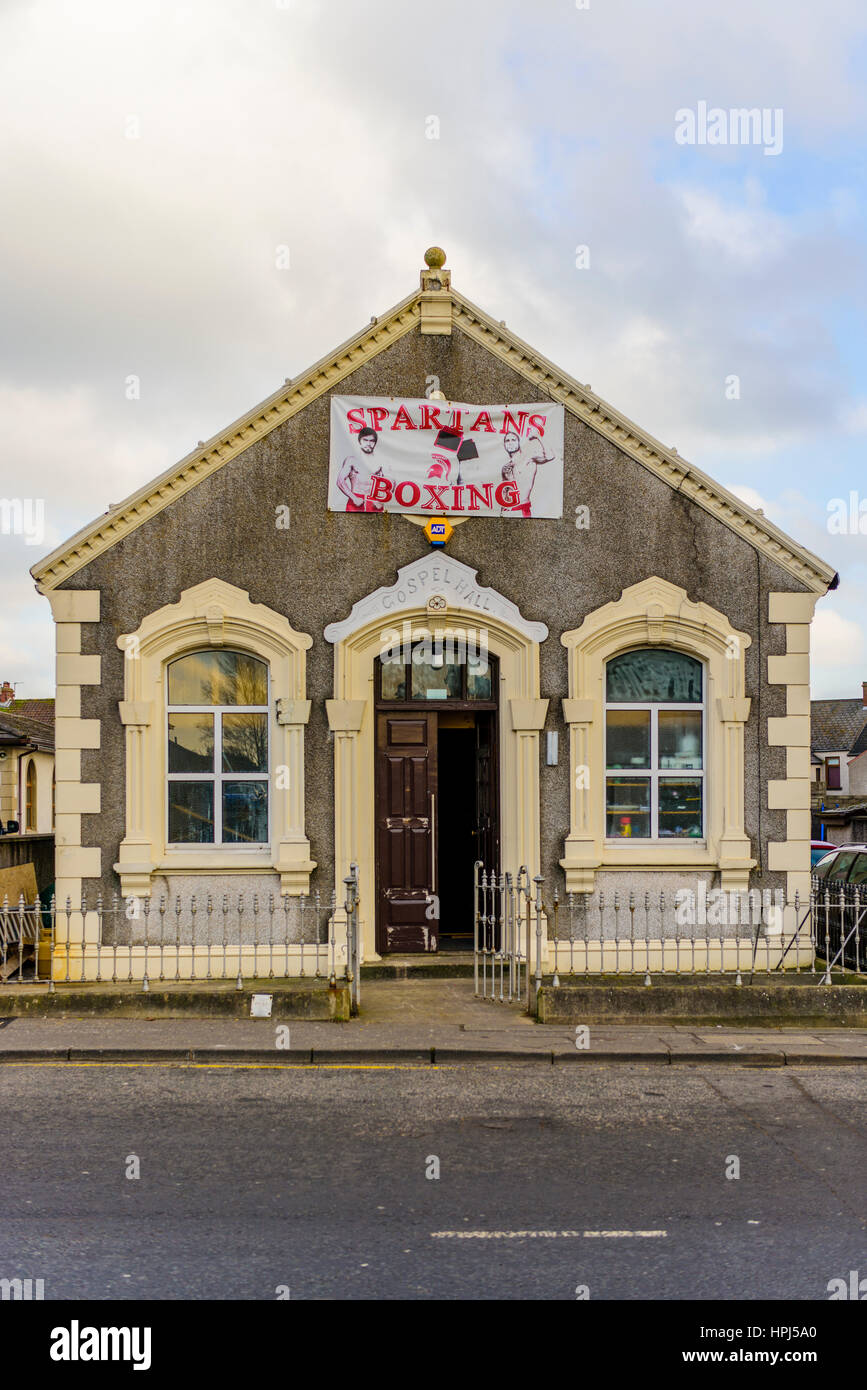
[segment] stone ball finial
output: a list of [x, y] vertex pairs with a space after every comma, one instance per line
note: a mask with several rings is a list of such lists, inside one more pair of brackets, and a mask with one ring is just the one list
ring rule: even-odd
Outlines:
[[446, 259], [446, 253], [441, 247], [433, 246], [424, 252], [424, 260], [429, 269], [440, 269], [444, 266]]

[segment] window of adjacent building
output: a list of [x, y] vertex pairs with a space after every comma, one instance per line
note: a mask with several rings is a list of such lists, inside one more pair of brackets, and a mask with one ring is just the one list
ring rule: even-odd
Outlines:
[[837, 790], [841, 789], [841, 765], [839, 757], [829, 757], [825, 759], [826, 779], [826, 785], [828, 790]]
[[25, 777], [25, 831], [36, 831], [37, 827], [36, 821], [37, 811], [37, 776], [35, 762], [32, 758], [28, 762]]
[[169, 663], [167, 673], [168, 842], [173, 845], [210, 844], [217, 846], [263, 845], [269, 841], [268, 748], [268, 669], [266, 663], [243, 653], [210, 650], [189, 655]]
[[704, 734], [703, 667], [699, 661], [683, 653], [667, 650], [644, 649], [627, 652], [609, 661], [606, 668], [606, 837], [612, 840], [639, 839], [651, 840], [700, 839], [704, 837]]

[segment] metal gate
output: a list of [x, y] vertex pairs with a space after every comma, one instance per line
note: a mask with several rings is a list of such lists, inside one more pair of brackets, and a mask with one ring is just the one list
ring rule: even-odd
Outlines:
[[[527, 866], [521, 866], [517, 873], [487, 871], [482, 861], [476, 861], [474, 868], [474, 980], [476, 996], [506, 1003], [523, 1000], [529, 1010], [541, 981], [542, 927], [542, 877], [531, 880]], [[535, 944], [535, 973], [532, 968], [534, 940]]]

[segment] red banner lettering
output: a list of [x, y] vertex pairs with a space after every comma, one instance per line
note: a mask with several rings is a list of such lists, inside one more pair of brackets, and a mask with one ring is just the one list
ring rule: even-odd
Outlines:
[[509, 508], [516, 506], [520, 501], [520, 493], [517, 485], [513, 482], [503, 482], [497, 486], [495, 493], [496, 502], [502, 507]]
[[415, 430], [417, 427], [411, 418], [405, 406], [401, 404], [394, 422], [390, 428], [392, 431], [404, 428]]
[[422, 504], [423, 509], [438, 510], [447, 511], [448, 507], [444, 500], [439, 495], [447, 490], [447, 485], [442, 484], [437, 486], [426, 483], [425, 488], [431, 500]]
[[468, 489], [468, 497], [467, 510], [472, 511], [478, 511], [480, 502], [488, 510], [492, 509], [492, 483], [485, 483], [481, 489], [473, 484], [469, 484]]
[[370, 501], [381, 503], [385, 503], [391, 500], [393, 489], [393, 485], [391, 481], [381, 476], [373, 476], [371, 486], [368, 494]]
[[394, 493], [395, 499], [401, 506], [408, 507], [414, 506], [418, 503], [420, 496], [420, 488], [414, 481], [408, 480], [403, 480], [397, 484]]
[[523, 435], [525, 425], [527, 418], [527, 412], [519, 412], [519, 422], [517, 425], [514, 418], [508, 410], [504, 410], [503, 424], [500, 433], [505, 435], [510, 432], [514, 432], [520, 436]]

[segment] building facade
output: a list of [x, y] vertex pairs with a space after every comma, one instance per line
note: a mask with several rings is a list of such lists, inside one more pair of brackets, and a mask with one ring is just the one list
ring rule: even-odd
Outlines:
[[[809, 892], [810, 768], [809, 633], [816, 599], [836, 583], [834, 570], [548, 361], [452, 288], [442, 254], [430, 251], [418, 290], [177, 465], [94, 522], [32, 570], [51, 605], [57, 632], [57, 887], [58, 897], [242, 892], [295, 897], [319, 890], [341, 896], [350, 864], [357, 864], [362, 941], [367, 959], [392, 951], [446, 949], [471, 933], [473, 863], [543, 876], [562, 896], [699, 884]], [[487, 507], [434, 508], [457, 494], [429, 487], [431, 510], [381, 510], [386, 466], [365, 471], [364, 452], [399, 448], [397, 401], [429, 402], [431, 477], [471, 477], [470, 428], [503, 436], [503, 480], [543, 475], [549, 447], [528, 437], [554, 407], [563, 408], [562, 500], [537, 512], [516, 484]], [[356, 407], [356, 462], [335, 467], [333, 397], [367, 403]], [[453, 529], [444, 546], [432, 547], [425, 519], [442, 518]], [[460, 451], [453, 402], [472, 403]], [[515, 403], [514, 413], [482, 419], [490, 403]]]
[[867, 682], [863, 682], [861, 697], [813, 701], [811, 705], [811, 743], [813, 768], [815, 775], [813, 786], [813, 831], [815, 839], [827, 838], [836, 844], [863, 843], [867, 837]]

